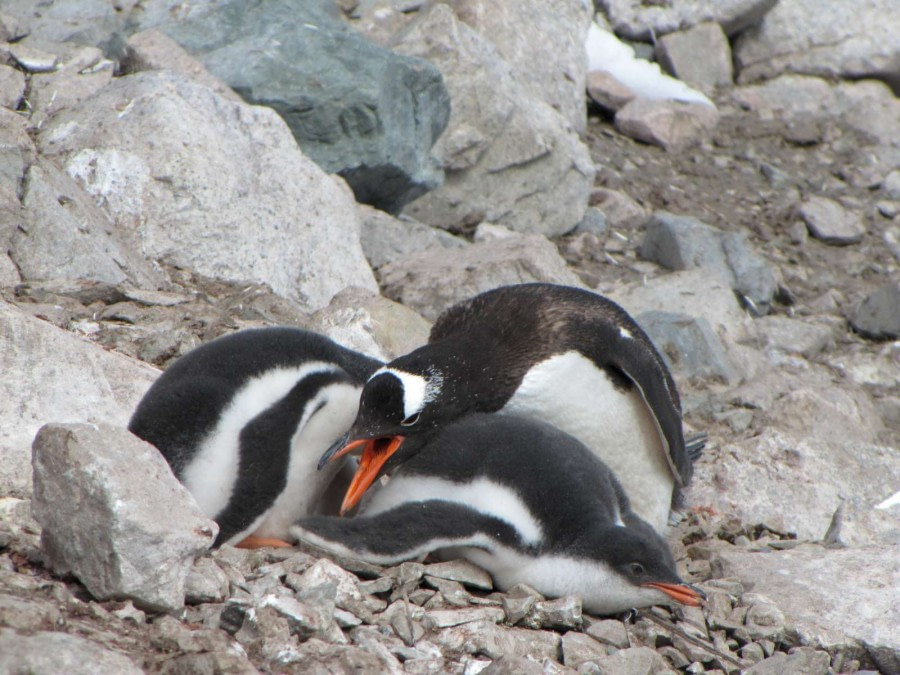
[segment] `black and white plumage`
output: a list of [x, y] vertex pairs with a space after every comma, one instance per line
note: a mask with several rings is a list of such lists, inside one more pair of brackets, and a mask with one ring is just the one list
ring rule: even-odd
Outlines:
[[[600, 295], [572, 287], [539, 283], [502, 287], [479, 295], [447, 310], [434, 324], [428, 344], [387, 364], [372, 375], [363, 389], [358, 417], [346, 438], [345, 449], [365, 444], [359, 472], [344, 504], [347, 510], [365, 490], [376, 466], [401, 440], [390, 445], [369, 439], [400, 439], [431, 430], [469, 412], [513, 413], [542, 420], [575, 436], [610, 467], [624, 487], [635, 512], [662, 532], [669, 519], [670, 508], [692, 475], [692, 460], [685, 448], [679, 396], [668, 369], [645, 333], [622, 308]], [[323, 459], [321, 465], [342, 452], [336, 444]]]
[[301, 519], [291, 531], [294, 536], [334, 552], [382, 564], [392, 564], [435, 551], [439, 557], [465, 557], [491, 573], [501, 590], [523, 582], [550, 596], [580, 595], [587, 611], [603, 614], [673, 601], [697, 605], [702, 595], [679, 579], [671, 553], [660, 535], [631, 511], [626, 495], [609, 469], [575, 438], [546, 424], [512, 415], [475, 414], [464, 416], [432, 432], [408, 438], [378, 472], [392, 472], [390, 480], [369, 492], [355, 518], [317, 517]]
[[158, 448], [204, 512], [218, 523], [220, 531], [216, 544], [239, 542], [248, 535], [284, 539], [296, 518], [313, 513], [339, 467], [318, 473], [315, 466], [322, 452], [347, 431], [357, 412], [361, 385], [382, 363], [340, 346], [324, 336], [297, 328], [274, 327], [240, 331], [211, 341], [182, 356], [165, 371], [143, 397], [129, 423], [129, 430]]

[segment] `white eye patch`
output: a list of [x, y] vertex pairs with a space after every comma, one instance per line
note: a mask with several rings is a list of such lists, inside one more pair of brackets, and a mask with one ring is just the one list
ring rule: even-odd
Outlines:
[[415, 374], [389, 368], [382, 368], [372, 376], [374, 377], [382, 373], [388, 373], [399, 379], [403, 387], [404, 418], [408, 418], [422, 410], [427, 403], [435, 399], [440, 391], [443, 379], [438, 373], [431, 373], [428, 378]]

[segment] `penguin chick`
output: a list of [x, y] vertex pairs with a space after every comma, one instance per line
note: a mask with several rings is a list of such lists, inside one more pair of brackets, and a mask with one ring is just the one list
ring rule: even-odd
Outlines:
[[130, 431], [157, 447], [204, 512], [221, 527], [215, 545], [239, 543], [251, 534], [263, 539], [256, 544], [276, 544], [288, 535], [288, 527], [299, 517], [313, 513], [339, 468], [338, 464], [324, 472], [316, 472], [317, 459], [326, 448], [347, 431], [357, 412], [361, 385], [382, 363], [340, 346], [324, 336], [298, 328], [276, 327], [240, 331], [206, 343], [176, 360], [147, 391], [129, 422]]
[[632, 608], [672, 602], [697, 605], [703, 595], [679, 579], [671, 553], [661, 535], [632, 512], [627, 497], [612, 472], [577, 439], [542, 422], [510, 415], [474, 414], [457, 419], [431, 433], [410, 437], [383, 464], [377, 475], [392, 474], [388, 483], [371, 490], [356, 518], [316, 517], [301, 519], [291, 530], [292, 536], [338, 554], [381, 564], [393, 564], [431, 552], [442, 558], [463, 557], [488, 570], [501, 590], [523, 582], [549, 596], [580, 595], [587, 611], [606, 615]]

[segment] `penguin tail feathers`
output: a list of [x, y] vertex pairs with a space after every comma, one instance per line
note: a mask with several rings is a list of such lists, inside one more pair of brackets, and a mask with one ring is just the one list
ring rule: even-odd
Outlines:
[[685, 450], [691, 462], [692, 463], [698, 460], [704, 449], [708, 438], [708, 434], [704, 432], [700, 432], [692, 435], [685, 439]]

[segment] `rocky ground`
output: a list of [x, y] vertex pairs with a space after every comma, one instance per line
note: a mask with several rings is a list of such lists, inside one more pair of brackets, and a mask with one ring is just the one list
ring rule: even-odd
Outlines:
[[[486, 213], [475, 185], [467, 212], [452, 211], [453, 191], [411, 205], [400, 219], [359, 205], [296, 152], [249, 189], [261, 211], [317, 214], [320, 238], [303, 239], [310, 256], [341, 258], [340, 283], [316, 267], [301, 284], [278, 273], [304, 259], [289, 244], [308, 230], [270, 237], [267, 261], [228, 256], [261, 233], [227, 222], [238, 243], [208, 232], [192, 213], [243, 209], [244, 193], [218, 188], [220, 176], [241, 175], [247, 160], [212, 153], [223, 136], [233, 145], [286, 145], [287, 127], [255, 109], [149, 73], [141, 83], [112, 86], [112, 67], [55, 33], [39, 44], [22, 42], [5, 16], [6, 38], [37, 52], [6, 51], [24, 92], [3, 116], [3, 222], [0, 237], [10, 254], [0, 262], [0, 392], [16, 405], [0, 406], [0, 671], [121, 673], [312, 672], [805, 672], [899, 671], [900, 506], [887, 502], [900, 486], [900, 103], [884, 83], [841, 65], [812, 20], [806, 42], [818, 45], [819, 61], [764, 56], [766, 40], [790, 41], [774, 20], [762, 27], [732, 34], [733, 17], [717, 17], [735, 51], [737, 84], [709, 89], [719, 113], [715, 129], [694, 133], [685, 149], [670, 151], [630, 138], [616, 112], [595, 91], [583, 137], [596, 174], [579, 227], [562, 227], [520, 194], [501, 195], [532, 210], [519, 231], [512, 216]], [[448, 303], [497, 284], [531, 280], [583, 284], [615, 298], [639, 319], [669, 359], [684, 399], [686, 426], [710, 434], [690, 492], [692, 512], [669, 538], [682, 572], [708, 592], [706, 608], [647, 609], [622, 617], [588, 617], [576, 598], [544, 599], [527, 587], [494, 593], [489, 578], [469, 565], [411, 561], [391, 570], [325, 556], [314, 550], [220, 551], [198, 558], [185, 582], [185, 608], [160, 612], [138, 592], [129, 600], [94, 600], [87, 581], [47, 570], [38, 523], [31, 515], [30, 445], [38, 428], [46, 422], [107, 422], [120, 427], [157, 372], [195, 345], [240, 327], [277, 324], [303, 325], [385, 358], [423, 342], [429, 321]], [[423, 8], [382, 2], [381, 10], [350, 17], [377, 42]], [[485, 182], [460, 139], [498, 126], [466, 127], [449, 118], [458, 146], [441, 148], [444, 164]], [[603, 7], [618, 33], [636, 38], [652, 18], [612, 1]], [[141, 158], [154, 181], [119, 185], [110, 149]], [[218, 111], [226, 121], [208, 137], [172, 125], [173, 110], [192, 109], [197, 129]], [[127, 136], [179, 140], [179, 163], [135, 147]], [[459, 52], [473, 63], [493, 53], [453, 23]], [[40, 54], [77, 66], [78, 85], [40, 69]], [[581, 188], [534, 187], [531, 176], [522, 182], [551, 200], [570, 200]], [[286, 168], [318, 197], [313, 206], [277, 176]], [[435, 44], [406, 35], [397, 52], [422, 55]], [[473, 25], [491, 23], [473, 2], [453, 5]], [[196, 62], [187, 65], [209, 91], [227, 91]], [[485, 156], [515, 175], [509, 148]], [[76, 222], [84, 237], [72, 239], [47, 223]], [[438, 58], [453, 101], [462, 85]], [[796, 17], [808, 3], [792, 0], [776, 10]], [[884, 25], [863, 12], [858, 19], [874, 36]], [[357, 245], [353, 228], [326, 230], [345, 219], [363, 228]], [[702, 20], [685, 12], [673, 27], [687, 28]], [[436, 11], [429, 21], [445, 27], [453, 15]], [[429, 226], [453, 216], [452, 234]], [[140, 107], [171, 95], [174, 107]], [[541, 112], [532, 129], [544, 130], [552, 114]], [[195, 252], [214, 248], [224, 238], [218, 260]], [[117, 138], [113, 119], [129, 124], [140, 121]], [[136, 207], [121, 197], [149, 190]], [[51, 100], [42, 72], [62, 92]], [[151, 61], [152, 49], [138, 44], [134, 52]], [[762, 14], [775, 3], [744, 3]], [[868, 57], [882, 77], [881, 54]], [[563, 172], [557, 157], [544, 173]], [[178, 221], [182, 239], [164, 228]], [[665, 16], [656, 30], [672, 32]], [[184, 62], [165, 66], [184, 74]]]

